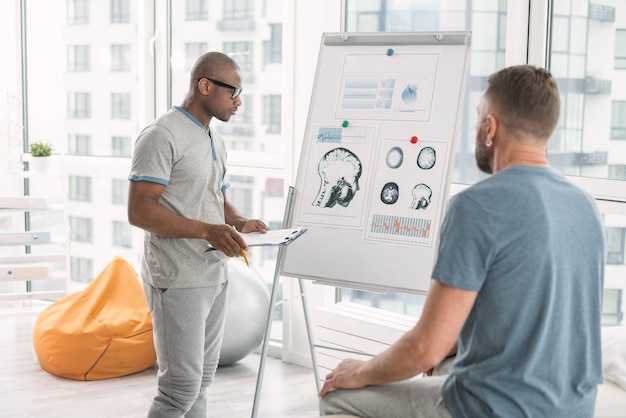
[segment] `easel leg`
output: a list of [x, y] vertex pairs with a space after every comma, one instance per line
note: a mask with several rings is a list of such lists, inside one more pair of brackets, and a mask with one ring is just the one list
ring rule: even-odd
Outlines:
[[260, 399], [266, 359], [272, 324], [272, 318], [276, 301], [276, 297], [280, 275], [276, 271], [272, 286], [269, 307], [266, 321], [265, 332], [262, 344], [262, 348], [261, 352], [254, 399], [251, 418], [256, 418], [258, 411], [258, 407]]
[[316, 346], [314, 340], [313, 334], [311, 329], [311, 325], [308, 310], [308, 306], [304, 284], [303, 279], [298, 279], [303, 310], [305, 323], [308, 339], [312, 363], [316, 385], [317, 393], [319, 393], [321, 389], [321, 381], [320, 379], [315, 348]]

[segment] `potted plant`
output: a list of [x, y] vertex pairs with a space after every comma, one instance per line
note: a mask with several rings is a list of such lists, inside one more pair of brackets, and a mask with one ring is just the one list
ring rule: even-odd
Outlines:
[[30, 144], [30, 149], [31, 157], [29, 164], [29, 169], [32, 171], [46, 171], [47, 169], [49, 160], [52, 153], [52, 147], [49, 143], [43, 142], [34, 142]]

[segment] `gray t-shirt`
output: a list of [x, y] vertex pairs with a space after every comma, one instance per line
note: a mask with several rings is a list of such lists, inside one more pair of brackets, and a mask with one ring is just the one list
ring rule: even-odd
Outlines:
[[[213, 224], [225, 224], [222, 188], [228, 187], [224, 184], [226, 152], [222, 138], [212, 129], [210, 136], [198, 120], [182, 108], [174, 107], [144, 129], [139, 135], [136, 142], [129, 180], [155, 182], [166, 186], [158, 203], [180, 216]], [[144, 241], [144, 250], [141, 276], [154, 286], [160, 288], [192, 288], [219, 284], [227, 280], [227, 256], [218, 251], [205, 252], [208, 242], [201, 239], [164, 238], [146, 231]]]
[[606, 247], [605, 229], [593, 198], [550, 168], [513, 166], [467, 189], [452, 199], [442, 227], [439, 252], [432, 278], [447, 285], [478, 292], [477, 299], [459, 336], [457, 358], [443, 389], [443, 397], [453, 417], [592, 417], [594, 410], [597, 384], [602, 382], [601, 351], [601, 310]]

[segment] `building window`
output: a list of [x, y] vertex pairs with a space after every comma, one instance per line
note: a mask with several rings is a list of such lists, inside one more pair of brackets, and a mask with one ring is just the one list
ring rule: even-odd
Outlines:
[[130, 45], [126, 44], [122, 44], [120, 45], [111, 45], [111, 72], [131, 72]]
[[69, 192], [68, 199], [72, 201], [77, 201], [92, 202], [92, 180], [90, 177], [80, 176], [69, 176]]
[[89, 16], [89, 0], [67, 0], [67, 23], [69, 26], [80, 25], [84, 25], [89, 24], [90, 19]]
[[70, 262], [71, 266], [70, 270], [71, 272], [71, 280], [73, 281], [87, 283], [91, 282], [93, 278], [93, 261], [90, 259], [78, 257], [72, 257]]
[[611, 126], [611, 139], [615, 139], [626, 140], [626, 101], [612, 101]]
[[111, 0], [111, 23], [130, 23], [130, 9], [129, 0]]
[[263, 45], [264, 49], [264, 64], [278, 63], [282, 63], [282, 24], [270, 24], [271, 35], [270, 40], [264, 41]]
[[190, 70], [193, 66], [198, 58], [203, 54], [208, 51], [208, 44], [205, 42], [190, 42], [185, 44], [185, 58], [186, 70]]
[[84, 92], [67, 92], [68, 104], [68, 118], [91, 118], [91, 94]]
[[119, 247], [127, 248], [131, 248], [132, 244], [132, 235], [131, 228], [129, 224], [125, 222], [113, 221], [113, 245]]
[[224, 20], [238, 20], [249, 19], [253, 18], [253, 5], [251, 0], [224, 0], [223, 6], [224, 8]]
[[68, 153], [72, 155], [92, 155], [92, 143], [91, 136], [87, 135], [73, 134], [68, 134]]
[[124, 119], [126, 120], [131, 119], [131, 97], [130, 93], [111, 93], [111, 119]]
[[186, 21], [208, 20], [208, 4], [207, 0], [186, 0], [186, 13], [185, 11]]
[[90, 45], [69, 45], [67, 48], [67, 72], [86, 72], [90, 71]]
[[112, 205], [127, 205], [128, 200], [128, 196], [129, 182], [127, 179], [112, 179]]
[[625, 256], [625, 246], [626, 228], [614, 227], [607, 227], [607, 264], [617, 265], [621, 265], [625, 264], [624, 258]]
[[264, 95], [263, 98], [263, 118], [262, 123], [267, 126], [267, 133], [274, 134], [281, 134], [281, 95]]
[[71, 240], [77, 242], [89, 243], [93, 243], [93, 238], [92, 219], [83, 217], [69, 216], [69, 222], [71, 234]]
[[113, 136], [111, 139], [111, 152], [113, 156], [130, 157], [131, 155], [131, 138], [123, 136]]
[[609, 164], [608, 168], [609, 168], [608, 178], [610, 179], [619, 180], [626, 180], [626, 165], [615, 165]]
[[619, 29], [616, 31], [615, 48], [615, 61], [614, 68], [617, 69], [622, 70], [626, 69], [626, 29]]
[[223, 47], [223, 52], [228, 55], [235, 60], [240, 67], [242, 72], [249, 72], [253, 71], [253, 42], [224, 42]]
[[229, 177], [229, 182], [231, 183], [231, 187], [227, 191], [228, 199], [244, 216], [248, 217], [252, 216], [253, 210], [253, 199], [254, 177], [250, 176], [244, 176], [234, 175]]

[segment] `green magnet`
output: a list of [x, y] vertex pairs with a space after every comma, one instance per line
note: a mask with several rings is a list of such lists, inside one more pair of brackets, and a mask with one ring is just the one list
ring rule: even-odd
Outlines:
[[342, 123], [342, 127], [346, 128], [347, 126], [348, 128], [349, 122], [348, 120], [344, 120]]

